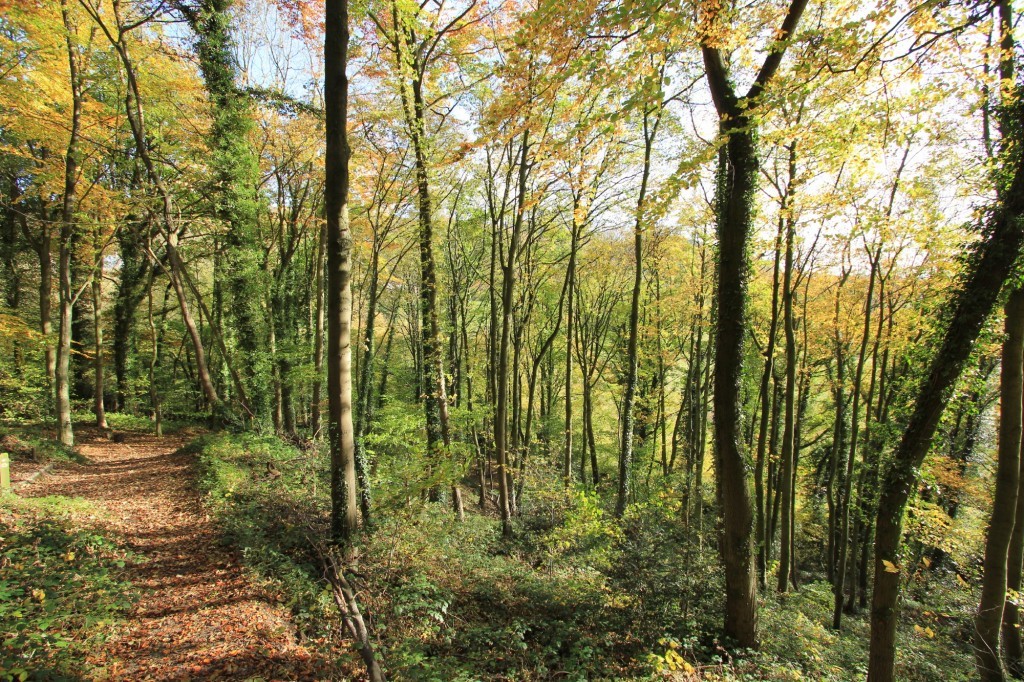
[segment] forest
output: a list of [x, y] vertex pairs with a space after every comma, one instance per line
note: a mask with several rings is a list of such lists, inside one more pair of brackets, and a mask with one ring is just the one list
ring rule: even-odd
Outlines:
[[1024, 53], [1010, 0], [0, 0], [0, 680], [371, 680], [810, 680], [931, 681], [1024, 679], [1024, 269]]

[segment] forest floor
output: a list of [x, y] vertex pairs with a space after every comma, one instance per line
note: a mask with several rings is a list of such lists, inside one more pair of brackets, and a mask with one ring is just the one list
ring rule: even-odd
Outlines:
[[101, 512], [99, 525], [120, 538], [136, 558], [126, 564], [124, 576], [139, 594], [123, 625], [110, 641], [88, 658], [94, 680], [311, 680], [328, 678], [329, 663], [298, 641], [288, 608], [279, 603], [277, 596], [247, 575], [237, 552], [221, 543], [215, 524], [210, 520], [196, 487], [190, 457], [178, 451], [184, 443], [183, 437], [125, 433], [125, 442], [116, 443], [82, 429], [78, 451], [88, 460], [88, 464], [61, 464], [19, 492], [24, 497], [60, 496], [86, 499]]

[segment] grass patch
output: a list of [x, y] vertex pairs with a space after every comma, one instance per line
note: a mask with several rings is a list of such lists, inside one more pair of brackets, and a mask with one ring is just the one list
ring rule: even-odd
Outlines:
[[86, 656], [102, 645], [131, 604], [130, 585], [121, 576], [129, 554], [117, 542], [99, 531], [73, 527], [70, 517], [96, 513], [87, 502], [63, 498], [24, 499], [5, 495], [0, 501], [0, 656], [0, 680], [23, 682], [27, 680], [75, 680], [87, 671]]

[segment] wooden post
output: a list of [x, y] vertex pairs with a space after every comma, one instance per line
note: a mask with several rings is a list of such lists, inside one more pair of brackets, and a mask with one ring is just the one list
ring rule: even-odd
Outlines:
[[4, 452], [0, 454], [0, 493], [7, 494], [11, 493], [12, 489], [10, 475], [10, 458], [8, 453]]

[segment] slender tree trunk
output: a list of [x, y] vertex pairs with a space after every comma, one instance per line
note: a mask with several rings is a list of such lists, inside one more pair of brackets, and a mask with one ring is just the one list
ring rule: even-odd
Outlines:
[[326, 244], [326, 224], [319, 232], [315, 269], [316, 304], [315, 317], [314, 348], [314, 375], [312, 384], [311, 415], [310, 426], [314, 440], [320, 436], [322, 411], [322, 393], [324, 350], [325, 312], [324, 307], [324, 274], [323, 263]]
[[359, 481], [360, 507], [364, 524], [371, 524], [371, 492], [366, 460], [366, 453], [364, 439], [373, 419], [373, 404], [372, 400], [373, 380], [373, 370], [375, 354], [375, 320], [377, 312], [379, 275], [379, 250], [375, 244], [371, 257], [367, 301], [368, 309], [363, 331], [363, 357], [357, 389], [357, 404], [355, 424], [355, 451], [357, 476]]
[[45, 221], [38, 241], [35, 245], [40, 269], [39, 296], [40, 330], [44, 338], [44, 366], [51, 394], [55, 395], [56, 348], [52, 340], [52, 305], [53, 271], [51, 254], [52, 246], [52, 238], [49, 225]]
[[844, 266], [836, 287], [833, 324], [834, 328], [834, 345], [835, 377], [833, 390], [835, 403], [835, 411], [833, 431], [833, 441], [830, 453], [829, 469], [829, 506], [828, 573], [835, 594], [840, 546], [839, 538], [840, 518], [842, 511], [842, 493], [845, 486], [845, 466], [843, 458], [847, 450], [845, 445], [846, 427], [845, 408], [846, 404], [845, 391], [846, 372], [845, 345], [840, 324], [842, 291], [851, 271]]
[[500, 264], [502, 272], [501, 303], [501, 334], [498, 348], [496, 372], [496, 387], [497, 391], [494, 421], [495, 446], [499, 481], [499, 510], [501, 515], [503, 536], [510, 537], [512, 533], [508, 475], [507, 431], [508, 423], [508, 399], [509, 349], [513, 310], [514, 281], [517, 264], [524, 210], [528, 171], [529, 131], [523, 133], [519, 166], [517, 211], [513, 223], [505, 260]]
[[1024, 289], [1013, 289], [1005, 306], [1005, 337], [1003, 341], [1000, 384], [1000, 416], [997, 467], [992, 513], [987, 530], [981, 596], [975, 620], [975, 654], [979, 678], [986, 682], [1001, 682], [1006, 676], [1000, 652], [1000, 635], [1007, 584], [1007, 557], [1013, 531], [1018, 491], [1024, 398]]
[[622, 439], [619, 460], [619, 474], [615, 513], [620, 518], [632, 496], [632, 475], [635, 420], [634, 412], [639, 368], [638, 346], [640, 305], [643, 277], [643, 236], [646, 222], [645, 209], [654, 140], [661, 118], [660, 106], [652, 118], [652, 112], [645, 109], [643, 117], [644, 159], [634, 225], [634, 275], [629, 322], [629, 336], [627, 354], [627, 373], [622, 412]]
[[771, 378], [773, 371], [778, 319], [778, 304], [780, 281], [780, 269], [785, 221], [780, 214], [775, 244], [772, 286], [772, 304], [768, 336], [766, 344], [764, 366], [761, 377], [759, 394], [761, 407], [755, 464], [755, 492], [756, 514], [755, 541], [758, 551], [758, 577], [760, 585], [766, 586], [767, 544], [771, 541], [766, 536], [766, 525], [764, 479], [769, 420], [771, 412], [769, 391]]
[[160, 343], [153, 315], [153, 302], [152, 281], [147, 288], [148, 308], [147, 320], [152, 341], [148, 371], [150, 401], [151, 403], [155, 434], [158, 438], [162, 436], [162, 408], [156, 378], [156, 371], [160, 356], [159, 348]]
[[58, 442], [70, 447], [74, 444], [71, 416], [69, 367], [70, 367], [73, 295], [71, 276], [73, 254], [71, 250], [76, 228], [77, 190], [79, 166], [79, 144], [83, 98], [82, 76], [79, 71], [78, 48], [74, 43], [75, 29], [73, 25], [67, 0], [62, 0], [61, 4], [64, 27], [67, 32], [66, 43], [72, 98], [72, 113], [69, 139], [65, 155], [64, 191], [60, 228], [58, 289], [59, 295], [59, 337], [56, 356], [55, 393]]
[[[793, 545], [793, 511], [795, 507], [795, 499], [793, 482], [795, 471], [795, 441], [794, 437], [795, 419], [796, 368], [797, 362], [793, 307], [793, 283], [795, 222], [791, 215], [785, 218], [786, 228], [786, 244], [783, 289], [783, 323], [785, 338], [786, 372], [784, 419], [781, 459], [781, 485], [782, 529], [780, 541], [780, 563], [777, 583], [779, 592], [787, 592], [791, 570], [791, 560]], [[796, 142], [789, 144], [789, 183], [780, 208], [783, 214], [787, 214], [793, 198], [792, 194], [796, 181]]]
[[352, 416], [351, 338], [352, 297], [351, 293], [352, 239], [348, 217], [349, 167], [350, 152], [347, 134], [348, 108], [348, 81], [347, 74], [349, 30], [347, 0], [326, 0], [325, 49], [326, 178], [325, 182], [328, 370], [328, 425], [331, 459], [332, 539], [339, 544], [349, 544], [357, 530], [358, 518], [355, 449]]
[[851, 390], [852, 395], [850, 445], [846, 463], [843, 497], [841, 503], [841, 528], [839, 538], [839, 555], [835, 577], [834, 591], [833, 628], [838, 630], [841, 626], [846, 579], [849, 566], [856, 564], [848, 559], [848, 552], [851, 540], [850, 533], [850, 519], [853, 502], [852, 496], [853, 490], [852, 486], [859, 434], [860, 420], [860, 402], [863, 373], [871, 330], [871, 314], [875, 284], [878, 272], [878, 255], [872, 257], [867, 296], [865, 301], [863, 330], [855, 373]]
[[[151, 156], [145, 125], [141, 95], [134, 65], [129, 53], [122, 21], [119, 12], [119, 4], [114, 2], [116, 27], [112, 30], [87, 3], [82, 5], [105, 34], [117, 53], [123, 65], [128, 86], [125, 95], [125, 112], [131, 129], [137, 152], [142, 161], [147, 173], [161, 200], [160, 215], [165, 231], [167, 263], [166, 270], [176, 294], [183, 321], [193, 346], [195, 364], [204, 395], [215, 411], [219, 410], [221, 403], [210, 374], [200, 333], [189, 308], [186, 292], [182, 281], [186, 274], [177, 249], [178, 233], [174, 220], [175, 213], [170, 193], [163, 182], [158, 169]], [[150, 257], [154, 262], [160, 263], [150, 249]], [[244, 397], [240, 396], [244, 406]]]
[[[574, 319], [576, 260], [578, 247], [579, 229], [576, 218], [577, 212], [574, 207], [569, 257], [567, 268], [568, 306], [566, 321], [566, 338], [565, 381], [564, 428], [563, 461], [563, 476], [566, 487], [570, 483], [572, 468], [573, 426], [572, 380]], [[583, 463], [581, 456], [581, 480], [582, 478]]]
[[[437, 314], [437, 288], [436, 267], [433, 249], [433, 210], [427, 166], [426, 149], [425, 103], [423, 93], [423, 65], [419, 62], [420, 52], [415, 49], [416, 39], [397, 3], [391, 5], [396, 35], [396, 56], [403, 81], [401, 92], [402, 105], [413, 151], [418, 201], [420, 269], [420, 299], [422, 370], [422, 387], [426, 417], [427, 450], [436, 464], [450, 456], [450, 440], [447, 397], [445, 384], [443, 352]], [[452, 503], [457, 517], [461, 519], [463, 515], [461, 496], [456, 482], [452, 490]], [[440, 499], [440, 491], [435, 486], [430, 493], [431, 500]]]
[[103, 309], [103, 299], [102, 285], [104, 269], [102, 246], [99, 235], [96, 235], [97, 259], [96, 270], [92, 279], [92, 295], [94, 326], [94, 411], [97, 427], [103, 429], [107, 428], [104, 399], [104, 365], [102, 315]]

